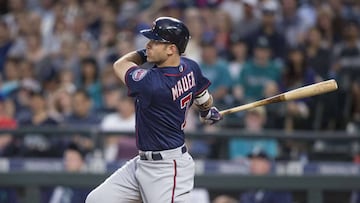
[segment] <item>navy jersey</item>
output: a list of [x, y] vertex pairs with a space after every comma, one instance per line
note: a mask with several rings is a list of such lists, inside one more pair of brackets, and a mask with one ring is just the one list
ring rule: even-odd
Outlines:
[[149, 69], [145, 69], [137, 66], [129, 69], [126, 74], [126, 84], [128, 87], [128, 95], [135, 98], [136, 116], [136, 129], [137, 145], [140, 150], [147, 151], [157, 151], [171, 149], [178, 147], [184, 144], [184, 134], [183, 129], [185, 125], [186, 113], [192, 104], [195, 97], [210, 85], [210, 81], [203, 76], [197, 63], [185, 57], [181, 57], [180, 65], [176, 67], [164, 67], [158, 68], [155, 66]]

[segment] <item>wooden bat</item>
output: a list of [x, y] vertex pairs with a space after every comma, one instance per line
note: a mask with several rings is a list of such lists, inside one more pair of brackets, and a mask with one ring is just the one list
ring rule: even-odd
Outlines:
[[321, 82], [306, 86], [299, 88], [280, 94], [276, 95], [272, 97], [253, 102], [228, 109], [221, 111], [220, 110], [220, 114], [224, 116], [225, 115], [241, 111], [246, 110], [260, 106], [263, 106], [269, 104], [281, 102], [285, 101], [289, 101], [317, 95], [325, 93], [336, 90], [338, 88], [337, 84], [335, 80], [331, 79], [326, 81]]

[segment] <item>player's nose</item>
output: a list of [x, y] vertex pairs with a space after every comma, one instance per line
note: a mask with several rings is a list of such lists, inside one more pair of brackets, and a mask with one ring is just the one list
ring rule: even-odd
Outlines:
[[148, 41], [146, 45], [146, 49], [150, 49], [153, 43], [153, 41], [151, 40], [149, 41]]

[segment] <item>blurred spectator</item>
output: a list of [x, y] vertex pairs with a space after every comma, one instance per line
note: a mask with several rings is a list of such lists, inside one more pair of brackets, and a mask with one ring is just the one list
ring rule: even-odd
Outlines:
[[248, 40], [249, 50], [249, 54], [253, 57], [255, 47], [257, 46], [258, 40], [259, 38], [264, 37], [268, 42], [268, 47], [272, 50], [271, 55], [272, 59], [273, 58], [281, 61], [285, 55], [286, 41], [283, 33], [277, 28], [276, 23], [276, 16], [277, 8], [276, 3], [271, 0], [269, 3], [265, 3], [261, 9], [262, 16], [261, 23], [260, 27], [253, 32], [244, 37]]
[[261, 22], [259, 15], [258, 4], [258, 0], [242, 0], [243, 10], [243, 16], [239, 23], [234, 25], [234, 34], [239, 36], [241, 38], [245, 38], [249, 36], [257, 30], [259, 29]]
[[69, 92], [69, 93], [73, 93], [76, 89], [75, 81], [74, 76], [72, 71], [68, 69], [62, 69], [59, 73], [58, 71], [59, 83], [58, 88], [61, 89], [63, 89]]
[[[308, 3], [307, 6], [308, 8], [305, 10], [304, 6], [300, 8], [300, 2], [295, 0], [282, 0], [280, 1], [282, 16], [280, 21], [280, 25], [286, 39], [286, 44], [290, 46], [298, 46], [303, 44], [306, 32], [310, 26], [314, 26], [315, 22], [316, 15], [314, 9]], [[264, 4], [274, 4], [275, 0], [270, 0]], [[279, 7], [279, 5], [270, 5], [267, 7]], [[306, 15], [301, 13], [306, 11]], [[276, 9], [279, 10], [281, 9]]]
[[61, 123], [63, 123], [66, 117], [70, 116], [72, 113], [72, 98], [73, 92], [76, 90], [70, 90], [64, 87], [65, 88], [60, 88], [56, 90], [53, 94], [49, 95], [48, 101], [49, 111], [49, 115]]
[[[280, 85], [281, 92], [285, 92], [308, 85], [315, 83], [315, 79], [316, 77], [314, 71], [307, 65], [304, 51], [302, 47], [293, 47], [288, 50], [288, 55], [285, 61], [285, 67], [284, 71]], [[299, 100], [286, 102], [285, 121], [284, 126], [285, 130], [290, 131], [300, 129], [310, 129], [312, 128], [310, 120], [310, 110], [313, 106], [312, 98], [307, 98]]]
[[237, 27], [236, 26], [244, 16], [244, 9], [243, 2], [240, 0], [225, 0], [227, 1], [222, 1], [219, 7], [222, 10], [229, 14], [230, 17], [232, 22], [232, 26], [235, 27]]
[[121, 99], [122, 95], [122, 91], [121, 86], [119, 86], [115, 84], [108, 84], [110, 85], [103, 86], [102, 90], [103, 94], [102, 93], [103, 103], [102, 108], [97, 111], [99, 113], [103, 116], [102, 117], [107, 115], [108, 114], [116, 112], [118, 107], [119, 99]]
[[49, 58], [51, 66], [52, 65], [58, 72], [62, 69], [69, 69], [73, 71], [74, 76], [78, 76], [79, 71], [75, 69], [78, 65], [78, 59], [75, 53], [76, 53], [75, 47], [76, 47], [75, 41], [70, 37], [61, 41], [58, 53], [54, 54]]
[[113, 53], [113, 55], [108, 56], [107, 61], [107, 63], [112, 65], [112, 62], [115, 62], [118, 58], [131, 51], [133, 51], [137, 48], [135, 48], [134, 39], [133, 33], [132, 33], [128, 30], [121, 30], [117, 35], [117, 41], [115, 47], [116, 45], [115, 53]]
[[[134, 103], [133, 99], [124, 94], [116, 94], [113, 96], [117, 96], [116, 111], [117, 112], [106, 115], [102, 120], [100, 126], [103, 131], [116, 131], [131, 132], [135, 132], [135, 110]], [[132, 157], [138, 153], [135, 137], [130, 137], [127, 135], [123, 134], [121, 135], [107, 135], [104, 145], [104, 157], [107, 162], [111, 162], [116, 160], [120, 158], [124, 159], [128, 159]], [[116, 90], [119, 91], [119, 89]]]
[[[57, 186], [53, 189], [45, 189], [43, 193], [43, 198], [42, 203], [73, 203], [85, 202], [86, 196], [91, 190], [87, 188], [78, 188], [63, 186]], [[66, 172], [71, 173], [83, 173], [87, 171], [87, 168], [85, 160], [85, 155], [83, 151], [75, 144], [71, 143], [64, 151], [63, 156], [64, 168]]]
[[[305, 50], [306, 62], [310, 68], [312, 68], [316, 72], [315, 82], [318, 82], [332, 78], [330, 74], [331, 62], [331, 57], [332, 55], [331, 50], [324, 42], [324, 38], [322, 38], [320, 30], [316, 27], [311, 27], [308, 31], [307, 35], [305, 39]], [[333, 93], [330, 94], [323, 95], [314, 98], [316, 107], [315, 106], [316, 111], [311, 112], [315, 116], [312, 118], [313, 122], [313, 129], [322, 129], [330, 127], [328, 124], [333, 123], [337, 115], [337, 103]]]
[[39, 66], [41, 62], [45, 59], [47, 53], [45, 51], [42, 46], [41, 36], [38, 34], [30, 34], [25, 37], [26, 46], [25, 59], [29, 61], [37, 66]]
[[184, 17], [184, 22], [187, 26], [189, 30], [191, 38], [188, 43], [186, 50], [186, 56], [196, 61], [196, 62], [200, 62], [201, 60], [201, 44], [203, 33], [203, 27], [202, 25], [203, 21], [199, 12], [199, 8], [189, 8], [185, 10]]
[[246, 62], [247, 58], [247, 45], [244, 39], [237, 37], [239, 36], [233, 35], [231, 39], [231, 47], [230, 45], [231, 56], [229, 66], [229, 71], [233, 81], [235, 83], [243, 68]]
[[306, 37], [305, 35], [305, 48], [304, 46], [305, 52], [306, 62], [315, 72], [319, 78], [316, 79], [317, 83], [323, 80], [329, 79], [329, 72], [331, 65], [331, 53], [330, 49], [324, 46], [322, 37], [319, 29], [315, 27], [313, 27], [308, 30], [307, 35]]
[[234, 89], [235, 92], [238, 100], [248, 102], [258, 100], [267, 97], [275, 95], [278, 91], [277, 83], [278, 83], [281, 75], [281, 71], [279, 65], [270, 58], [271, 54], [271, 50], [269, 42], [266, 37], [258, 37], [256, 45], [254, 51], [254, 57], [246, 62], [241, 72], [238, 80]]
[[99, 124], [99, 118], [93, 113], [95, 112], [91, 110], [92, 102], [90, 96], [85, 90], [81, 89], [78, 89], [74, 94], [72, 98], [72, 106], [73, 110], [72, 114], [65, 119], [65, 125], [81, 127], [85, 127], [92, 126], [98, 124]]
[[[85, 90], [81, 89], [76, 91], [72, 97], [72, 108], [73, 110], [71, 114], [65, 118], [64, 122], [64, 126], [74, 128], [83, 129], [81, 128], [98, 127], [101, 120], [95, 113], [92, 109], [92, 102], [89, 94]], [[94, 145], [92, 138], [87, 135], [86, 136], [82, 135], [73, 135], [72, 137], [74, 142], [78, 144], [85, 152], [89, 152], [93, 149]]]
[[[230, 49], [231, 53], [231, 57], [229, 65], [229, 70], [231, 78], [232, 78], [233, 84], [237, 84], [241, 73], [247, 61], [247, 54], [248, 48], [246, 43], [244, 39], [242, 39], [235, 35], [232, 35], [231, 41], [231, 45]], [[234, 106], [242, 103], [242, 93], [239, 88], [234, 88], [234, 85], [232, 85], [233, 99], [235, 99], [235, 103]]]
[[218, 51], [218, 55], [222, 58], [227, 58], [229, 54], [229, 49], [230, 37], [232, 29], [232, 22], [229, 14], [224, 11], [220, 10], [216, 10], [214, 14], [215, 14], [215, 18], [214, 29], [216, 31], [215, 38], [215, 45]]
[[80, 76], [77, 87], [81, 88], [86, 90], [90, 96], [93, 103], [93, 104], [92, 108], [96, 109], [100, 108], [102, 104], [101, 89], [101, 85], [99, 79], [100, 72], [96, 59], [92, 58], [84, 58], [81, 62], [80, 72]]
[[11, 48], [13, 44], [12, 37], [11, 39], [10, 31], [8, 26], [5, 22], [1, 20], [0, 23], [0, 72], [2, 72], [4, 68], [5, 61]]
[[99, 45], [98, 50], [96, 55], [97, 57], [97, 61], [99, 62], [99, 66], [102, 67], [106, 66], [107, 63], [111, 63], [115, 61], [111, 60], [111, 55], [114, 55], [116, 51], [115, 48], [117, 40], [117, 28], [115, 23], [106, 23], [102, 25], [100, 32], [99, 41]]
[[342, 85], [340, 90], [345, 94], [340, 98], [340, 102], [344, 105], [344, 115], [345, 120], [353, 119], [357, 120], [359, 119], [360, 109], [359, 92], [360, 88], [360, 60], [359, 62], [360, 54], [359, 24], [355, 21], [348, 21], [344, 30], [344, 37], [342, 41], [335, 46], [334, 50], [334, 54], [333, 58], [334, 62], [332, 69], [332, 71], [335, 76]]
[[20, 61], [19, 58], [13, 57], [8, 57], [5, 62], [4, 67], [2, 74], [2, 81], [3, 79], [1, 86], [1, 92], [6, 95], [10, 94], [19, 87], [20, 83], [20, 79], [19, 66]]
[[[249, 154], [255, 150], [261, 150], [267, 153], [271, 158], [275, 158], [279, 155], [278, 151], [279, 145], [276, 139], [266, 138], [257, 138], [235, 138], [230, 140], [229, 145], [229, 155], [230, 159], [235, 159], [245, 157]], [[248, 110], [244, 118], [244, 128], [247, 132], [255, 135], [263, 132], [266, 121], [266, 111], [264, 107], [259, 107]]]
[[[119, 82], [121, 81], [115, 76], [112, 66], [112, 64], [108, 64], [103, 70], [101, 73], [100, 81], [101, 85], [102, 88], [105, 89], [108, 87], [113, 87], [117, 86], [120, 87], [123, 85]], [[106, 108], [106, 104], [104, 102], [103, 104], [103, 108]]]
[[[275, 191], [267, 190], [260, 188], [253, 190], [249, 190], [242, 193], [240, 199], [240, 203], [275, 203], [273, 202], [280, 203], [291, 203], [293, 202], [291, 193], [286, 191]], [[248, 156], [250, 163], [251, 174], [257, 176], [263, 176], [269, 174], [271, 170], [271, 160], [265, 152], [261, 151], [254, 151]]]
[[328, 6], [330, 5], [324, 4], [318, 8], [316, 23], [316, 25], [320, 31], [324, 40], [325, 43], [324, 43], [326, 47], [332, 47], [339, 39], [339, 32], [341, 35], [341, 29], [336, 29], [334, 26], [334, 15], [333, 10]]
[[221, 109], [221, 104], [224, 105], [225, 103], [225, 98], [229, 91], [230, 86], [232, 85], [232, 81], [228, 79], [231, 78], [228, 70], [228, 66], [227, 62], [219, 58], [216, 47], [215, 48], [215, 43], [214, 39], [204, 39], [202, 42], [202, 60], [200, 64], [200, 68], [202, 69], [203, 73], [213, 84], [209, 87], [209, 90], [212, 94], [215, 102], [219, 104], [217, 104]]
[[[13, 110], [14, 108], [12, 101], [4, 96], [5, 95], [0, 95], [0, 129], [13, 129], [17, 128], [17, 123], [15, 119], [13, 118], [14, 114]], [[5, 133], [0, 135], [0, 157], [10, 157], [17, 156], [19, 155], [20, 145], [19, 140], [15, 138], [12, 134], [8, 133]], [[2, 202], [1, 199], [0, 202]]]
[[[30, 107], [31, 115], [30, 117], [26, 117], [19, 121], [19, 127], [47, 127], [58, 126], [58, 122], [54, 119], [49, 116], [46, 100], [45, 96], [39, 92], [32, 92], [30, 100]], [[40, 134], [30, 133], [25, 136], [23, 141], [24, 147], [22, 152], [23, 156], [32, 157], [39, 157], [58, 156], [62, 147], [55, 147], [58, 143], [56, 142], [57, 138], [51, 137], [50, 138]]]

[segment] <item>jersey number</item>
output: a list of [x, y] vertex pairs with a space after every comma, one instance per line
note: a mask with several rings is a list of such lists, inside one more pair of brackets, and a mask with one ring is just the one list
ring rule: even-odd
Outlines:
[[181, 109], [184, 109], [185, 107], [185, 114], [184, 121], [181, 126], [182, 131], [183, 130], [186, 124], [186, 119], [190, 105], [190, 103], [192, 99], [192, 92], [191, 92], [188, 94], [180, 100], [180, 105]]

